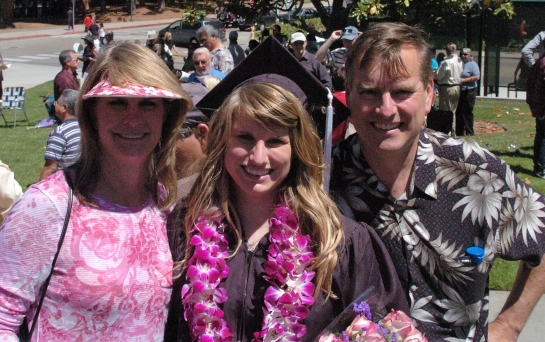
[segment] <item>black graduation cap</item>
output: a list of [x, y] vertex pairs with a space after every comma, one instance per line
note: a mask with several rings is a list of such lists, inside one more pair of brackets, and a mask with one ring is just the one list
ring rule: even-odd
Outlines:
[[[218, 109], [226, 98], [232, 91], [243, 83], [259, 81], [273, 83], [291, 91], [298, 97], [312, 117], [321, 138], [325, 136], [326, 116], [326, 108], [328, 104], [328, 90], [318, 79], [302, 66], [300, 62], [283, 47], [274, 37], [270, 36], [229, 73], [225, 78], [197, 103], [196, 107], [209, 117]], [[349, 109], [333, 96], [332, 101], [334, 110], [333, 123], [334, 127], [346, 120], [349, 115]], [[295, 84], [295, 87], [289, 85]]]

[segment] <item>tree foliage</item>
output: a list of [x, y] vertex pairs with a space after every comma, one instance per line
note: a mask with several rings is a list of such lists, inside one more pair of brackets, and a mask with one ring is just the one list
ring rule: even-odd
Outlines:
[[411, 24], [423, 24], [427, 26], [433, 26], [442, 25], [446, 17], [454, 15], [467, 15], [471, 16], [478, 15], [481, 11], [493, 10], [496, 15], [501, 14], [511, 18], [514, 13], [513, 5], [510, 0], [499, 0], [495, 1], [487, 0], [482, 1], [472, 0], [434, 0], [430, 1], [414, 0], [359, 0], [351, 12], [350, 16], [356, 18], [360, 23], [362, 20], [377, 19], [385, 17], [392, 21], [399, 21]]
[[[513, 3], [509, 0], [369, 0], [327, 0], [327, 6], [331, 6], [331, 11], [327, 11], [322, 0], [310, 0], [318, 12], [321, 19], [328, 32], [344, 28], [350, 20], [357, 22], [359, 26], [364, 26], [371, 21], [396, 21], [414, 25], [420, 25], [431, 28], [439, 28], [445, 25], [445, 19], [454, 15], [477, 16], [485, 11], [492, 11], [495, 15], [504, 16], [510, 19], [514, 13]], [[222, 6], [229, 4], [235, 13], [239, 13], [251, 18], [275, 9], [285, 10], [302, 7], [304, 0], [255, 0], [251, 2], [247, 0], [218, 0], [218, 4]]]

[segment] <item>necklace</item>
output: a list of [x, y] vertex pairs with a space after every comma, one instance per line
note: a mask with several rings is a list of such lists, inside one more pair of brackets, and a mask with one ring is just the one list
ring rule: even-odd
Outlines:
[[255, 242], [250, 244], [247, 240], [246, 242], [248, 251], [253, 252], [258, 244], [259, 242], [259, 240]]
[[[273, 215], [269, 220], [269, 245], [267, 259], [264, 263], [265, 278], [270, 284], [264, 295], [264, 317], [261, 331], [255, 332], [253, 342], [264, 341], [299, 341], [306, 332], [306, 326], [302, 323], [309, 313], [309, 308], [314, 302], [313, 292], [315, 287], [312, 281], [315, 272], [305, 270], [314, 262], [310, 237], [302, 235], [299, 231], [298, 218], [283, 202], [275, 208]], [[195, 248], [193, 255], [189, 260], [186, 275], [188, 283], [184, 285], [181, 292], [185, 319], [188, 321], [193, 340], [231, 342], [233, 337], [232, 328], [227, 321], [222, 318], [224, 314], [219, 305], [225, 302], [228, 297], [225, 289], [218, 287], [222, 280], [228, 277], [229, 271], [226, 260], [229, 256], [227, 241], [224, 234], [226, 224], [223, 216], [211, 222], [202, 216], [192, 229], [192, 237], [190, 242]]]

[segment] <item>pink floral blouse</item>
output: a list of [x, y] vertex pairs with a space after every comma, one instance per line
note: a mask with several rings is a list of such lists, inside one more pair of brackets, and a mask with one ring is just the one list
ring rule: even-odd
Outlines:
[[[162, 341], [170, 297], [172, 260], [166, 233], [166, 213], [161, 213], [151, 198], [142, 206], [127, 208], [99, 199], [97, 208], [82, 205], [75, 196], [72, 211], [65, 239], [50, 283], [32, 341]], [[67, 206], [68, 187], [62, 172], [58, 172], [45, 180], [30, 187], [12, 211], [0, 228], [0, 341], [18, 341], [16, 334], [25, 314], [30, 321], [34, 317], [35, 305], [39, 298], [39, 289], [48, 275], [62, 228]]]

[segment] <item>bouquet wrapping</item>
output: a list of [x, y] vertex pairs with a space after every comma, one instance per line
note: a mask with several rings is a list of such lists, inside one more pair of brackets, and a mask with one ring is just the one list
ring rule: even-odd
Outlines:
[[370, 288], [362, 294], [347, 307], [318, 337], [314, 342], [428, 342], [427, 338], [417, 329], [408, 315], [401, 311], [392, 310], [389, 314], [380, 303], [377, 292], [374, 288]]

